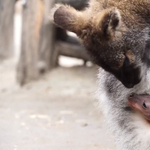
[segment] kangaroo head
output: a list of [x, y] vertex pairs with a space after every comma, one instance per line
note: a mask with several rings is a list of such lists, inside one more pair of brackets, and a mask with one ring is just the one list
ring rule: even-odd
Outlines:
[[149, 63], [149, 57], [150, 41], [149, 36], [150, 30], [147, 26], [136, 28], [132, 27], [132, 25], [128, 26], [128, 21], [126, 21], [126, 17], [122, 14], [121, 10], [114, 7], [111, 7], [107, 9], [100, 9], [99, 11], [90, 9], [90, 7], [83, 11], [78, 11], [71, 7], [64, 5], [56, 5], [53, 11], [53, 19], [54, 23], [62, 28], [73, 32], [77, 34], [80, 39], [82, 40], [85, 47], [94, 62], [100, 66], [107, 71], [111, 73], [124, 84], [127, 88], [131, 88], [140, 82], [144, 73], [146, 73], [147, 68]]

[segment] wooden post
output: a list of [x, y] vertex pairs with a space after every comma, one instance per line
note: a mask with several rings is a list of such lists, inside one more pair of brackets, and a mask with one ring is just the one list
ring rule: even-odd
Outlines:
[[39, 63], [38, 61], [39, 71], [41, 72], [45, 72], [53, 68], [54, 67], [53, 60], [52, 62], [54, 55], [53, 56], [54, 52], [55, 38], [55, 28], [53, 23], [51, 22], [50, 21], [50, 13], [51, 9], [53, 6], [55, 2], [55, 0], [45, 0], [45, 7], [44, 18], [42, 24], [40, 35], [39, 48]]
[[50, 11], [53, 5], [55, 0], [27, 0], [27, 2], [24, 6], [23, 11], [23, 19], [22, 40], [22, 44], [20, 60], [18, 64], [17, 75], [18, 82], [22, 85], [23, 85], [28, 82], [28, 81], [37, 79], [40, 75], [42, 73], [49, 70], [52, 66], [51, 61], [53, 51], [54, 39], [54, 26], [50, 21]]
[[27, 0], [23, 7], [23, 17], [22, 38], [22, 42], [20, 59], [18, 64], [17, 75], [18, 82], [22, 85], [31, 80], [37, 79], [39, 75], [38, 68], [38, 59], [39, 55], [38, 48], [40, 33], [41, 24], [43, 19], [44, 9], [44, 5], [42, 0]]
[[14, 45], [13, 44], [13, 29], [14, 25], [13, 27], [14, 17], [14, 10], [15, 0], [0, 0], [0, 59], [2, 59], [12, 56], [13, 52]]

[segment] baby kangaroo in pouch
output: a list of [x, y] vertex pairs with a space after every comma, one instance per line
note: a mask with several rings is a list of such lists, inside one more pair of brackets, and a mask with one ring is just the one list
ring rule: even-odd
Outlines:
[[146, 120], [150, 121], [150, 95], [146, 95], [147, 94], [143, 95], [135, 95], [129, 96], [128, 100], [129, 104], [130, 107], [139, 112], [143, 115]]

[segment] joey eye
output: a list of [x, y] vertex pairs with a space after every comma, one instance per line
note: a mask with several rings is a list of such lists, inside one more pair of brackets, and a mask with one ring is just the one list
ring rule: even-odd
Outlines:
[[146, 109], [147, 107], [148, 106], [144, 103], [146, 102], [143, 103], [143, 108]]
[[123, 65], [124, 67], [128, 67], [130, 64], [129, 58], [127, 57], [125, 57], [124, 64]]

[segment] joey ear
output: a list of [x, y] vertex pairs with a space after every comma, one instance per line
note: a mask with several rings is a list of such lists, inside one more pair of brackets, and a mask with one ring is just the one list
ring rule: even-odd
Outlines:
[[108, 10], [109, 9], [105, 10], [103, 12], [102, 11], [100, 15], [101, 15], [100, 17], [99, 24], [102, 32], [104, 36], [110, 36], [110, 37], [115, 35], [115, 31], [116, 33], [117, 29], [120, 29], [122, 23], [121, 22], [121, 16], [119, 10], [115, 9], [110, 9]]
[[84, 25], [84, 20], [82, 16], [82, 13], [69, 6], [65, 5], [61, 5], [57, 4], [52, 10], [52, 14], [53, 22], [60, 27], [64, 29], [72, 32], [76, 33], [80, 32], [78, 31], [83, 29], [82, 28]]

